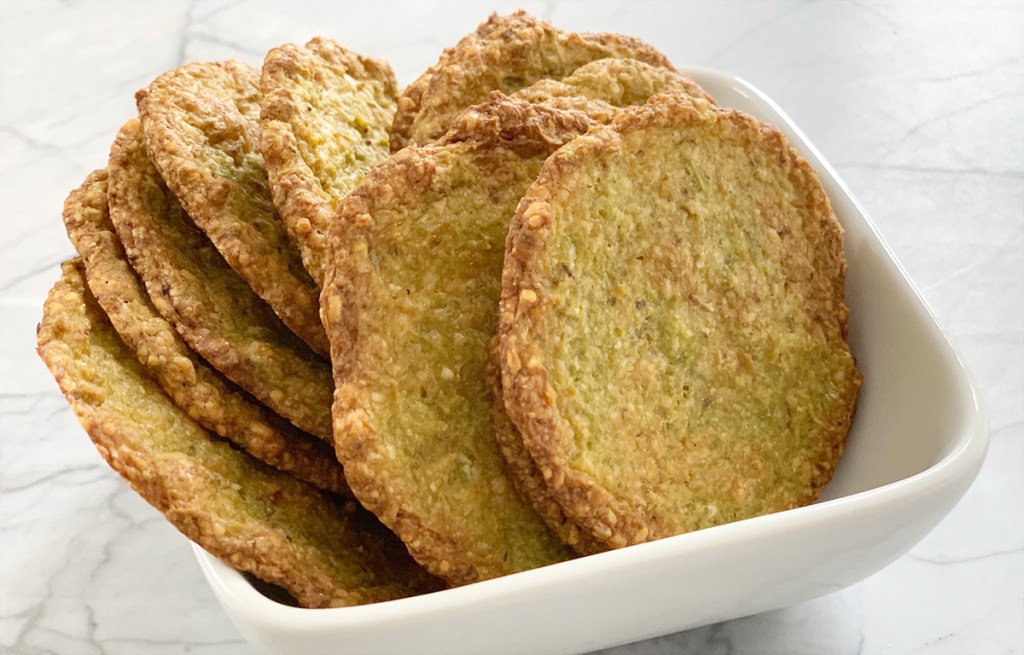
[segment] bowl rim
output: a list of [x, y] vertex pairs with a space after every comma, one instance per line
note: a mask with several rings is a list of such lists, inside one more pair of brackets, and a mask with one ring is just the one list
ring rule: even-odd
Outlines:
[[342, 629], [357, 625], [364, 627], [454, 611], [507, 596], [533, 592], [552, 585], [570, 585], [582, 579], [620, 572], [642, 561], [648, 564], [739, 541], [759, 540], [809, 524], [876, 510], [898, 498], [930, 494], [940, 490], [960, 487], [961, 494], [977, 474], [986, 453], [989, 433], [987, 411], [977, 390], [977, 385], [929, 306], [869, 216], [831, 164], [777, 104], [758, 88], [741, 77], [708, 67], [687, 66], [680, 69], [695, 79], [727, 84], [773, 113], [773, 122], [812, 165], [826, 186], [831, 186], [852, 205], [872, 239], [878, 244], [897, 273], [896, 280], [915, 302], [915, 309], [924, 313], [923, 325], [943, 350], [967, 394], [961, 400], [967, 408], [959, 436], [940, 460], [915, 474], [873, 488], [806, 506], [743, 520], [463, 586], [437, 592], [374, 604], [340, 608], [310, 609], [283, 605], [264, 596], [241, 574], [195, 544], [191, 544], [203, 574], [222, 604], [229, 605], [234, 619], [272, 629], [299, 632]]
[[911, 494], [926, 494], [956, 484], [966, 476], [973, 476], [972, 470], [984, 455], [987, 431], [980, 406], [976, 404], [979, 419], [944, 458], [927, 469], [911, 476], [882, 486], [807, 506], [743, 520], [673, 537], [597, 554], [503, 577], [417, 596], [373, 604], [339, 608], [312, 609], [283, 605], [263, 595], [239, 573], [195, 544], [191, 544], [201, 569], [217, 595], [231, 602], [234, 610], [247, 620], [271, 627], [299, 630], [383, 623], [441, 612], [456, 611], [510, 594], [529, 593], [551, 585], [568, 585], [596, 575], [606, 575], [627, 569], [642, 560], [648, 563], [686, 556], [690, 553], [741, 541], [765, 539], [776, 533], [789, 531], [824, 518], [835, 520], [849, 514], [868, 512], [888, 504], [895, 498]]

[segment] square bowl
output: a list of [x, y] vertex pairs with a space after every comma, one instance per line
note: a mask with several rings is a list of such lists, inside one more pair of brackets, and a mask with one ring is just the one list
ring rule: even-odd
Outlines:
[[846, 232], [847, 300], [850, 307], [850, 344], [865, 378], [849, 443], [830, 486], [814, 505], [741, 521], [432, 594], [360, 607], [312, 610], [285, 606], [262, 595], [239, 573], [195, 546], [198, 562], [220, 603], [247, 639], [273, 653], [522, 653], [575, 653], [602, 648], [786, 606], [840, 590], [880, 570], [914, 546], [950, 511], [977, 475], [987, 449], [988, 429], [985, 413], [965, 369], [924, 302], [857, 202], [829, 164], [774, 102], [741, 78], [708, 69], [694, 68], [686, 71], [724, 106], [735, 107], [778, 127], [817, 171]]

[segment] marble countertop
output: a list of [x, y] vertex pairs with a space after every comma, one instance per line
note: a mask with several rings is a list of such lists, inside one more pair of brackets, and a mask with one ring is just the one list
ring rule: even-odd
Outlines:
[[923, 294], [972, 372], [991, 411], [991, 446], [978, 480], [944, 522], [911, 552], [861, 584], [805, 604], [614, 649], [616, 653], [1024, 653], [1024, 212], [1024, 5], [1014, 2], [641, 2], [395, 3], [90, 2], [69, 0], [0, 3], [0, 543], [0, 651], [28, 655], [40, 653], [247, 653], [252, 651], [222, 612], [200, 573], [187, 542], [103, 464], [34, 352], [34, 332], [44, 294], [58, 275], [57, 263], [73, 254], [59, 217], [64, 196], [92, 169], [103, 166], [114, 131], [134, 112], [133, 92], [170, 67], [195, 59], [238, 58], [258, 65], [269, 47], [323, 33], [365, 53], [389, 59], [405, 84], [491, 11], [522, 7], [565, 28], [633, 33], [661, 48], [676, 63], [715, 67], [745, 77], [774, 98], [839, 170]]

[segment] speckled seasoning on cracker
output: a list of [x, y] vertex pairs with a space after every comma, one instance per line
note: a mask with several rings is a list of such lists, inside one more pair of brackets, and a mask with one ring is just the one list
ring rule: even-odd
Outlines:
[[569, 518], [612, 547], [621, 547], [811, 503], [831, 478], [849, 430], [861, 378], [847, 344], [842, 232], [815, 173], [777, 130], [735, 110], [721, 108], [673, 92], [623, 112], [610, 126], [593, 130], [552, 155], [520, 203], [506, 245], [500, 313], [500, 349], [505, 406], [548, 485]]

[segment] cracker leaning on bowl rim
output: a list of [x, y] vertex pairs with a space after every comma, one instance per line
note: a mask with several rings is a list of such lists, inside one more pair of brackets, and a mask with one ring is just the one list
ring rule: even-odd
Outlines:
[[212, 369], [190, 349], [171, 324], [158, 313], [129, 263], [109, 217], [107, 194], [107, 171], [102, 169], [92, 173], [65, 201], [63, 216], [69, 237], [82, 258], [84, 275], [90, 291], [127, 347], [131, 349], [152, 377], [175, 403], [203, 427], [231, 441], [261, 461], [327, 491], [350, 494], [341, 466], [330, 447], [321, 440], [299, 430], [244, 393]]
[[63, 275], [50, 292], [38, 332], [38, 351], [103, 458], [143, 497], [188, 538], [232, 566], [286, 589], [305, 607], [337, 607], [384, 601], [438, 589], [437, 583], [417, 568], [394, 538], [352, 500], [340, 503], [309, 485], [266, 466], [205, 432], [164, 395], [121, 341], [85, 286], [80, 261], [62, 264]]
[[506, 242], [499, 331], [505, 406], [554, 495], [569, 517], [614, 548], [806, 504], [814, 500], [831, 477], [850, 426], [861, 378], [845, 341], [848, 311], [844, 302], [842, 232], [814, 171], [788, 144], [779, 131], [744, 114], [668, 92], [641, 107], [626, 109], [612, 124], [577, 139], [550, 158], [520, 204]]
[[[515, 93], [510, 97], [557, 108], [582, 111], [597, 123], [610, 123], [623, 107], [645, 103], [653, 94], [672, 89], [687, 94], [703, 92], [686, 76], [673, 70], [649, 65], [637, 60], [624, 58], [605, 58], [581, 66], [564, 80], [542, 80]], [[609, 547], [568, 518], [552, 493], [515, 426], [507, 415], [501, 383], [498, 342], [496, 338], [491, 346], [492, 355], [488, 368], [488, 378], [495, 398], [492, 411], [494, 435], [507, 466], [507, 472], [521, 497], [534, 508], [563, 541], [582, 554], [591, 554], [605, 550]]]

